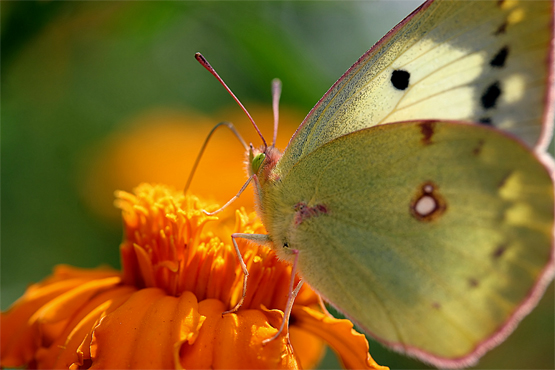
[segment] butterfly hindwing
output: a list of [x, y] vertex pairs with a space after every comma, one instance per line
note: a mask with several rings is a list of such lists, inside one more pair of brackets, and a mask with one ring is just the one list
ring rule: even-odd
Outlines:
[[[288, 174], [270, 187], [263, 189], [264, 209], [272, 209], [265, 223], [276, 247], [286, 245], [298, 250], [298, 265], [301, 276], [328, 301], [385, 344], [440, 366], [470, 365], [487, 348], [502, 340], [514, 326], [533, 306], [545, 288], [553, 268], [552, 252], [554, 212], [553, 185], [548, 171], [525, 146], [493, 129], [469, 124], [424, 121], [387, 124], [358, 131], [328, 142], [301, 159]], [[275, 251], [284, 258], [292, 260], [287, 248], [279, 247]]]

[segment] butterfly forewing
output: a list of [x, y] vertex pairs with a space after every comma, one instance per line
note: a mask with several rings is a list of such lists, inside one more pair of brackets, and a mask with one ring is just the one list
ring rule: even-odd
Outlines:
[[502, 0], [498, 1], [428, 1], [403, 21], [349, 69], [313, 109], [293, 137], [280, 163], [280, 170], [285, 172], [298, 160], [324, 143], [342, 135], [367, 127], [385, 123], [419, 119], [444, 119], [470, 121], [499, 128], [519, 137], [531, 147], [547, 145], [551, 134], [553, 98], [551, 75], [553, 68], [553, 3], [549, 1], [531, 1]]

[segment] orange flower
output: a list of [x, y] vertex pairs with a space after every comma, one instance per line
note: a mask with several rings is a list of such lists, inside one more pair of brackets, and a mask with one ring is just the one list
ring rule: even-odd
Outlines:
[[[193, 196], [185, 196], [166, 187], [143, 184], [133, 194], [118, 192], [117, 206], [122, 209], [125, 228], [125, 238], [120, 248], [123, 268], [122, 272], [106, 268], [85, 270], [66, 266], [57, 266], [52, 277], [31, 286], [26, 292], [1, 318], [1, 367], [23, 366], [45, 368], [295, 368], [316, 366], [322, 354], [324, 340], [336, 351], [347, 368], [380, 368], [368, 354], [368, 344], [364, 336], [354, 331], [351, 322], [330, 317], [318, 311], [318, 297], [307, 285], [301, 289], [293, 307], [290, 329], [290, 345], [284, 330], [278, 339], [264, 345], [262, 341], [276, 334], [283, 318], [283, 311], [287, 298], [291, 267], [277, 259], [270, 249], [237, 240], [250, 274], [245, 302], [236, 313], [221, 315], [224, 311], [234, 307], [242, 293], [242, 273], [231, 244], [214, 235], [227, 231], [224, 226], [218, 227], [217, 217], [206, 216], [201, 209], [214, 210], [217, 206], [205, 204]], [[256, 216], [241, 209], [236, 212], [235, 232], [264, 232], [263, 226]], [[205, 226], [211, 223], [214, 231], [205, 231]]]

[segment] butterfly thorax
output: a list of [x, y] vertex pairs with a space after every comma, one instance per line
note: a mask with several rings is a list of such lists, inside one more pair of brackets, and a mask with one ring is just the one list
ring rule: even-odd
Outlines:
[[264, 209], [266, 208], [261, 200], [265, 200], [265, 197], [263, 189], [267, 189], [269, 184], [279, 181], [279, 175], [275, 173], [274, 169], [282, 155], [281, 151], [273, 146], [265, 147], [263, 146], [257, 149], [251, 148], [247, 153], [247, 169], [249, 177], [255, 174], [256, 176], [253, 180], [254, 184], [255, 200], [256, 209], [257, 213], [264, 223], [267, 224]]

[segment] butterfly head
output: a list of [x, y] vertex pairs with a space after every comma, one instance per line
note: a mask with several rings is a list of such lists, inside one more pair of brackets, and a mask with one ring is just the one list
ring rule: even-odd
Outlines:
[[275, 165], [278, 161], [281, 156], [281, 152], [279, 150], [272, 146], [267, 147], [263, 146], [258, 149], [253, 148], [252, 143], [248, 152], [248, 176], [256, 175], [260, 179], [266, 179]]

